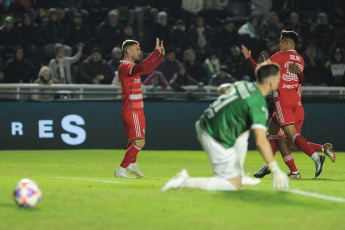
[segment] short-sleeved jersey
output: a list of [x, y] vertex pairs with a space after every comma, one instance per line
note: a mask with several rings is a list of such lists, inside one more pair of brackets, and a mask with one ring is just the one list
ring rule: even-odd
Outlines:
[[217, 98], [205, 111], [200, 120], [200, 124], [204, 131], [206, 132], [226, 148], [233, 147], [238, 136], [247, 130], [259, 128], [266, 130], [268, 114], [266, 100], [256, 83], [240, 81], [240, 82], [233, 83], [228, 91]]
[[297, 75], [293, 73], [292, 73], [288, 70], [288, 66], [293, 63], [297, 64], [300, 70], [303, 71], [304, 69], [304, 59], [294, 50], [288, 50], [284, 52], [280, 51], [271, 56], [267, 61], [268, 62], [274, 62], [279, 64], [281, 69], [280, 71], [281, 75], [280, 82], [277, 90], [279, 94], [279, 96], [284, 97], [284, 95], [290, 95], [286, 97], [290, 97], [291, 93], [295, 95], [297, 91], [299, 86], [299, 79]]
[[122, 88], [122, 111], [129, 109], [139, 110], [143, 111], [143, 97], [141, 85], [141, 79], [139, 74], [132, 75], [132, 71], [133, 67], [137, 64], [127, 61], [123, 60], [120, 65], [118, 69], [119, 78], [121, 82]]

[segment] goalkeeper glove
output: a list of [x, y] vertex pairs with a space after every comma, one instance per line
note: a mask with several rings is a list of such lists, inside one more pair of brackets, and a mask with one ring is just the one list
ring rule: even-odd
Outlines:
[[274, 161], [269, 164], [269, 168], [272, 174], [273, 180], [273, 189], [280, 191], [284, 190], [289, 188], [289, 179], [287, 175], [280, 169], [276, 161]]

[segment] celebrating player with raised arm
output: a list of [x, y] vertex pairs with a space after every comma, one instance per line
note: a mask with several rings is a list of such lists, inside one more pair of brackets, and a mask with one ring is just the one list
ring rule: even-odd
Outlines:
[[[268, 59], [267, 62], [275, 62], [279, 64], [281, 68], [281, 80], [278, 87], [278, 90], [273, 94], [274, 98], [274, 107], [275, 111], [271, 118], [271, 122], [275, 122], [277, 124], [284, 130], [289, 140], [301, 150], [313, 159], [316, 168], [315, 177], [319, 176], [322, 171], [322, 167], [325, 160], [324, 155], [320, 155], [315, 151], [319, 151], [326, 147], [328, 148], [323, 152], [335, 163], [335, 154], [333, 151], [331, 144], [325, 145], [324, 146], [308, 142], [300, 133], [300, 127], [296, 127], [296, 117], [299, 106], [302, 106], [298, 92], [299, 85], [304, 82], [303, 70], [304, 68], [304, 59], [295, 51], [295, 43], [299, 36], [293, 31], [281, 31], [280, 46], [281, 50]], [[257, 65], [251, 57], [251, 52], [242, 44], [242, 52], [253, 68], [255, 69]], [[261, 177], [262, 173], [266, 175], [269, 171], [266, 165], [253, 176]], [[278, 139], [269, 139], [270, 143], [273, 150], [276, 151], [278, 144]], [[277, 133], [272, 133], [269, 127], [269, 135], [277, 135]], [[288, 159], [291, 163], [292, 155]]]
[[132, 40], [125, 40], [122, 45], [122, 50], [124, 54], [124, 59], [121, 63], [118, 69], [119, 78], [122, 86], [122, 112], [121, 112], [124, 128], [127, 134], [128, 140], [127, 150], [122, 162], [114, 174], [116, 177], [127, 178], [133, 178], [126, 172], [130, 172], [140, 177], [146, 176], [139, 169], [137, 165], [137, 154], [145, 146], [145, 121], [141, 83], [140, 75], [151, 73], [160, 63], [163, 59], [165, 54], [165, 50], [163, 45], [163, 41], [160, 42], [158, 37], [156, 40], [156, 48], [147, 58], [138, 64], [134, 63], [140, 60], [141, 51], [139, 42]]
[[286, 174], [281, 171], [277, 163], [273, 158], [273, 154], [269, 143], [266, 137], [266, 124], [268, 116], [267, 107], [265, 97], [268, 93], [277, 89], [280, 78], [279, 67], [277, 64], [269, 63], [261, 63], [256, 70], [257, 83], [246, 82], [242, 81], [234, 83], [227, 92], [218, 97], [215, 102], [213, 102], [196, 123], [196, 128], [197, 136], [203, 148], [207, 153], [213, 169], [214, 177], [208, 178], [193, 178], [189, 177], [187, 170], [183, 170], [165, 184], [161, 189], [164, 191], [176, 188], [195, 188], [203, 190], [216, 191], [228, 191], [239, 190], [241, 187], [241, 169], [243, 166], [239, 158], [241, 150], [237, 143], [239, 141], [243, 143], [242, 137], [249, 138], [245, 134], [249, 129], [253, 130], [256, 140], [256, 144], [263, 158], [268, 164], [273, 175], [273, 188], [279, 190], [283, 190], [288, 188], [288, 178]]

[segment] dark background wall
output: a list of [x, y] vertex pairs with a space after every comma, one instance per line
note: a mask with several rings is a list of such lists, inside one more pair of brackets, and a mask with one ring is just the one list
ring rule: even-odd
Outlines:
[[[75, 149], [102, 148], [109, 149], [126, 148], [127, 140], [122, 124], [121, 115], [121, 101], [97, 101], [95, 102], [0, 102], [0, 149]], [[145, 102], [146, 128], [146, 144], [145, 149], [176, 150], [197, 150], [201, 149], [196, 137], [194, 127], [195, 122], [207, 107], [210, 102]], [[304, 103], [306, 117], [302, 132], [308, 141], [319, 143], [332, 142], [336, 151], [345, 150], [345, 144], [343, 132], [345, 125], [345, 104], [335, 103], [312, 104]], [[12, 125], [22, 125], [22, 133], [18, 132], [12, 135]], [[254, 141], [251, 135], [249, 149], [255, 149]]]

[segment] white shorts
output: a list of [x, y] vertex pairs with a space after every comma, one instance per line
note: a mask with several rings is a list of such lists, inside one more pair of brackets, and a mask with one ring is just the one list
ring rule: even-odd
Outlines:
[[225, 179], [229, 179], [234, 178], [241, 176], [241, 169], [239, 160], [238, 155], [234, 147], [226, 148], [219, 143], [212, 137], [201, 128], [198, 120], [195, 125], [198, 139], [208, 156], [212, 166], [215, 177], [220, 177]]

